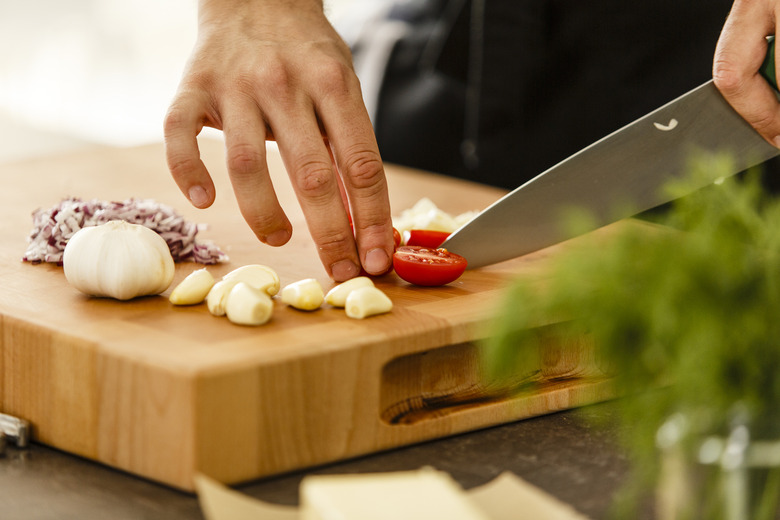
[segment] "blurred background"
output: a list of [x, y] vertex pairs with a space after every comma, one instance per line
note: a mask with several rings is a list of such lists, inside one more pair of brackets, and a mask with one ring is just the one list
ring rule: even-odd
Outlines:
[[[9, 161], [97, 145], [128, 146], [161, 141], [163, 117], [176, 88], [196, 35], [197, 0], [29, 0], [0, 0], [0, 161]], [[325, 0], [326, 10], [331, 20], [339, 20], [353, 13], [358, 2], [364, 5], [379, 0]]]

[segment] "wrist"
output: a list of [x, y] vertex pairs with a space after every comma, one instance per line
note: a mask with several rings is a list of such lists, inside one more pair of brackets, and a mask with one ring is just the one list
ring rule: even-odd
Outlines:
[[300, 19], [309, 15], [324, 16], [323, 0], [199, 0], [198, 15], [198, 22], [201, 27], [223, 23], [233, 20], [244, 22], [253, 20], [257, 22], [274, 23], [287, 19]]

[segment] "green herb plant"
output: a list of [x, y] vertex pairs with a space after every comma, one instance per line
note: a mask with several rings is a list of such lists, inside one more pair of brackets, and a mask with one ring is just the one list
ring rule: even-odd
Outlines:
[[[738, 178], [729, 176], [730, 159], [724, 157], [698, 161], [691, 169], [690, 178], [667, 186], [675, 197], [689, 192], [688, 182], [700, 185], [702, 175], [716, 183], [678, 199], [657, 219], [661, 225], [627, 226], [606, 242], [583, 245], [558, 258], [544, 280], [517, 280], [507, 292], [502, 314], [495, 320], [495, 333], [485, 346], [487, 365], [491, 378], [500, 380], [534, 372], [541, 347], [537, 326], [558, 319], [560, 333], [590, 337], [598, 362], [607, 367], [615, 385], [624, 443], [634, 463], [632, 489], [648, 492], [657, 481], [660, 467], [656, 436], [659, 429], [670, 417], [681, 414], [687, 418], [691, 433], [702, 435], [727, 435], [737, 416], [747, 423], [752, 439], [780, 439], [780, 202], [764, 192], [756, 172]], [[766, 496], [762, 511], [776, 509], [776, 496]], [[635, 501], [626, 501], [618, 516], [628, 518]], [[722, 518], [718, 507], [706, 508], [705, 518]], [[720, 493], [711, 489], [696, 500], [713, 501]], [[579, 214], [575, 221], [582, 222], [588, 216]]]

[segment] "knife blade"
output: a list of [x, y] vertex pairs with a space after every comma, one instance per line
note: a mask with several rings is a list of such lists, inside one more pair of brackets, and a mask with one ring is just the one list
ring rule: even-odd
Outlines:
[[[467, 258], [469, 270], [518, 257], [669, 202], [672, 197], [662, 189], [670, 180], [685, 176], [689, 171], [692, 154], [729, 154], [733, 159], [734, 175], [777, 155], [780, 151], [762, 138], [726, 101], [710, 80], [578, 152], [523, 184], [491, 205], [453, 233], [440, 247]], [[573, 232], [562, 225], [563, 213], [574, 208], [587, 211], [592, 217], [592, 226]], [[774, 45], [770, 41], [769, 50], [761, 72], [777, 90], [774, 62]]]

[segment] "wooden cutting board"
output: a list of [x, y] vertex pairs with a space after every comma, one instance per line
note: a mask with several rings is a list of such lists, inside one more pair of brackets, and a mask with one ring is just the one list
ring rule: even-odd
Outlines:
[[[213, 240], [230, 255], [230, 262], [209, 268], [217, 277], [243, 264], [262, 263], [277, 269], [283, 285], [309, 276], [319, 279], [326, 290], [333, 285], [320, 264], [277, 153], [269, 152], [269, 162], [280, 199], [296, 229], [291, 243], [276, 249], [258, 243], [240, 216], [225, 171], [222, 142], [203, 139], [200, 150], [219, 190], [215, 205], [204, 211], [190, 207], [167, 173], [161, 144], [129, 149], [104, 149], [1, 166], [4, 188], [0, 193], [0, 284], [0, 411], [31, 420], [34, 440], [185, 490], [192, 490], [192, 476], [199, 471], [229, 484], [591, 403], [611, 397], [608, 380], [591, 371], [588, 344], [552, 345], [544, 357], [550, 380], [533, 392], [511, 397], [481, 384], [478, 341], [490, 333], [490, 322], [508, 282], [516, 274], [541, 275], [550, 258], [572, 242], [491, 267], [470, 271], [452, 285], [436, 288], [413, 287], [391, 274], [376, 281], [396, 305], [391, 313], [362, 320], [348, 319], [342, 310], [325, 308], [307, 314], [277, 303], [271, 323], [260, 327], [242, 327], [210, 315], [205, 306], [173, 307], [164, 295], [125, 302], [86, 297], [67, 284], [60, 266], [22, 263], [35, 208], [51, 207], [67, 196], [116, 200], [151, 198], [174, 207], [188, 219], [209, 225], [200, 237]], [[498, 189], [388, 165], [392, 207], [396, 215], [425, 195], [450, 214], [484, 207], [504, 193]], [[174, 285], [200, 265], [178, 264]]]

